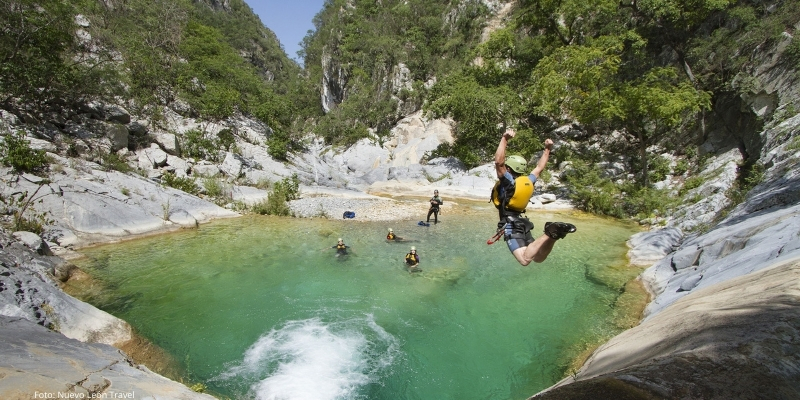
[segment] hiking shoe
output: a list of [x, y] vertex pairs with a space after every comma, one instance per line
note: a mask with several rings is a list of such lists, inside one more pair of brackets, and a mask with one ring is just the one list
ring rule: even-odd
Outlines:
[[547, 222], [544, 229], [544, 233], [551, 238], [558, 240], [564, 238], [568, 233], [572, 233], [576, 231], [576, 227], [572, 224], [561, 222]]

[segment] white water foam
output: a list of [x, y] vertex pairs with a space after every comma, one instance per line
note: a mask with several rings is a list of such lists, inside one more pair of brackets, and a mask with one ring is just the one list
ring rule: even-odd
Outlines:
[[372, 315], [339, 323], [327, 324], [317, 318], [288, 322], [282, 328], [272, 330], [257, 340], [245, 353], [241, 364], [230, 369], [217, 378], [222, 380], [235, 379], [244, 379], [251, 382], [250, 389], [254, 397], [261, 400], [346, 400], [358, 398], [358, 389], [378, 379], [381, 372], [391, 365], [399, 348], [397, 340], [375, 323]]

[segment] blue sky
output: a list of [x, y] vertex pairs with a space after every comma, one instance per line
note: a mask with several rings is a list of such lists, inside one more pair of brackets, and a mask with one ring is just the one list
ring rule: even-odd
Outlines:
[[296, 60], [302, 64], [302, 60], [298, 59], [297, 52], [300, 48], [299, 44], [308, 31], [314, 29], [312, 21], [314, 16], [322, 9], [325, 0], [244, 0], [260, 18], [263, 24], [276, 34], [285, 51], [289, 57]]

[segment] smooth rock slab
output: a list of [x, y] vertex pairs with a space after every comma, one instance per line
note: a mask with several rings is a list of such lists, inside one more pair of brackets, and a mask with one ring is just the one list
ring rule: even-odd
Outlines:
[[0, 355], [0, 398], [7, 400], [41, 398], [104, 398], [163, 399], [214, 399], [210, 396], [194, 392], [187, 387], [152, 372], [145, 367], [136, 364], [118, 349], [105, 344], [80, 342], [21, 318], [0, 316]]
[[628, 241], [628, 245], [631, 249], [628, 253], [631, 265], [651, 265], [660, 260], [670, 253], [680, 244], [682, 237], [682, 231], [676, 228], [666, 228], [661, 230], [639, 233], [632, 236]]
[[626, 398], [713, 399], [800, 399], [800, 282], [800, 257], [775, 261], [769, 268], [702, 289], [696, 289], [638, 326], [624, 332], [599, 348], [577, 373], [531, 399]]

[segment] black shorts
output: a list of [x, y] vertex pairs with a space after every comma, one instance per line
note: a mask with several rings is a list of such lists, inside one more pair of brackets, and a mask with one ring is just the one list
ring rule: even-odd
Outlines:
[[502, 221], [498, 223], [498, 229], [505, 227], [504, 230], [504, 239], [508, 246], [509, 250], [513, 253], [516, 249], [527, 246], [534, 241], [534, 239], [531, 232], [535, 225], [525, 217], [507, 216], [505, 222]]

